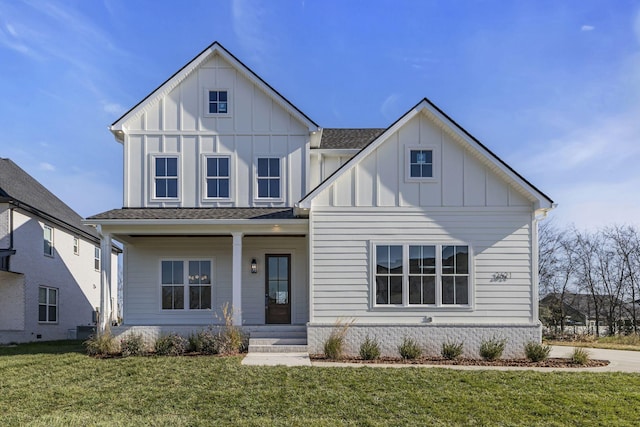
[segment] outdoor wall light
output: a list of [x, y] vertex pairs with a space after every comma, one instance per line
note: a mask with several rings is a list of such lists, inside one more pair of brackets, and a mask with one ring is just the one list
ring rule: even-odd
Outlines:
[[253, 258], [251, 262], [251, 272], [252, 274], [256, 274], [257, 272], [257, 262], [255, 258]]

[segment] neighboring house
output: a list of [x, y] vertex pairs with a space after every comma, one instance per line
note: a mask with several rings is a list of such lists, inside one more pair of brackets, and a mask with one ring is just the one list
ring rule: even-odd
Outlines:
[[[94, 227], [84, 225], [80, 216], [8, 158], [0, 158], [0, 343], [66, 339], [74, 336], [77, 326], [91, 326], [96, 324], [96, 308], [100, 306], [101, 263], [100, 240]], [[115, 250], [111, 254], [115, 272], [117, 255]]]
[[110, 126], [111, 131], [124, 148], [124, 207], [92, 216], [85, 222], [101, 226], [106, 244], [112, 237], [124, 243], [124, 325], [113, 330], [117, 334], [139, 331], [150, 336], [170, 331], [185, 333], [220, 321], [219, 308], [228, 301], [234, 308], [234, 321], [255, 332], [274, 324], [302, 325], [310, 353], [322, 353], [322, 344], [338, 321], [354, 320], [347, 337], [349, 351], [354, 352], [367, 334], [378, 339], [385, 353], [393, 353], [406, 335], [438, 348], [443, 340], [463, 340], [468, 352], [476, 351], [482, 339], [500, 336], [509, 339], [506, 354], [520, 354], [525, 342], [541, 340], [537, 295], [537, 222], [554, 206], [552, 201], [425, 98], [386, 129], [323, 129], [220, 45], [215, 42]]
[[[600, 334], [608, 334], [610, 320], [622, 329], [632, 327], [633, 323], [633, 309], [631, 303], [625, 303], [618, 299], [613, 299], [615, 305], [611, 305], [611, 298], [604, 295], [594, 295], [566, 292], [563, 297], [561, 293], [550, 293], [540, 300], [541, 319], [548, 330], [561, 331], [564, 327], [564, 332], [596, 334], [596, 321], [599, 327]], [[615, 319], [609, 319], [610, 307], [614, 307]], [[640, 309], [636, 314], [640, 318]], [[596, 317], [596, 302], [598, 309]]]

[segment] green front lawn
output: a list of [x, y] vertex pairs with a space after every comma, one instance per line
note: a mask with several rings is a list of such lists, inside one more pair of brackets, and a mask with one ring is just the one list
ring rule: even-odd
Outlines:
[[0, 349], [0, 425], [285, 425], [635, 425], [640, 418], [640, 375], [609, 373], [558, 373], [482, 371], [465, 371], [423, 368], [318, 368], [246, 367], [240, 365], [241, 357], [154, 357], [98, 360], [85, 356], [77, 342], [44, 343]]

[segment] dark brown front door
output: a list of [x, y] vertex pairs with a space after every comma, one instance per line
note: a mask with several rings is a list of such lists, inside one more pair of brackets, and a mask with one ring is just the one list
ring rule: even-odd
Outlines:
[[291, 315], [290, 292], [291, 288], [290, 279], [290, 255], [266, 255], [266, 299], [266, 307], [265, 319], [267, 324], [291, 324]]

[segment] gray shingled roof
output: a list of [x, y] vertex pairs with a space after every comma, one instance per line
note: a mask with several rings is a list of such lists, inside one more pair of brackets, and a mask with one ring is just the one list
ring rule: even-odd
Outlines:
[[238, 219], [296, 219], [292, 208], [125, 208], [121, 209], [115, 209], [92, 216], [87, 219], [92, 220], [120, 220], [157, 219], [162, 220], [169, 219], [227, 219], [231, 220]]
[[97, 239], [99, 238], [95, 228], [87, 226], [82, 223], [82, 217], [12, 161], [7, 158], [0, 158], [0, 198], [8, 199], [11, 202], [22, 205], [25, 209], [33, 211], [41, 216], [48, 216], [59, 222], [63, 223], [81, 233], [87, 234]]
[[322, 131], [320, 149], [362, 149], [383, 133], [387, 129], [381, 128], [324, 128]]

